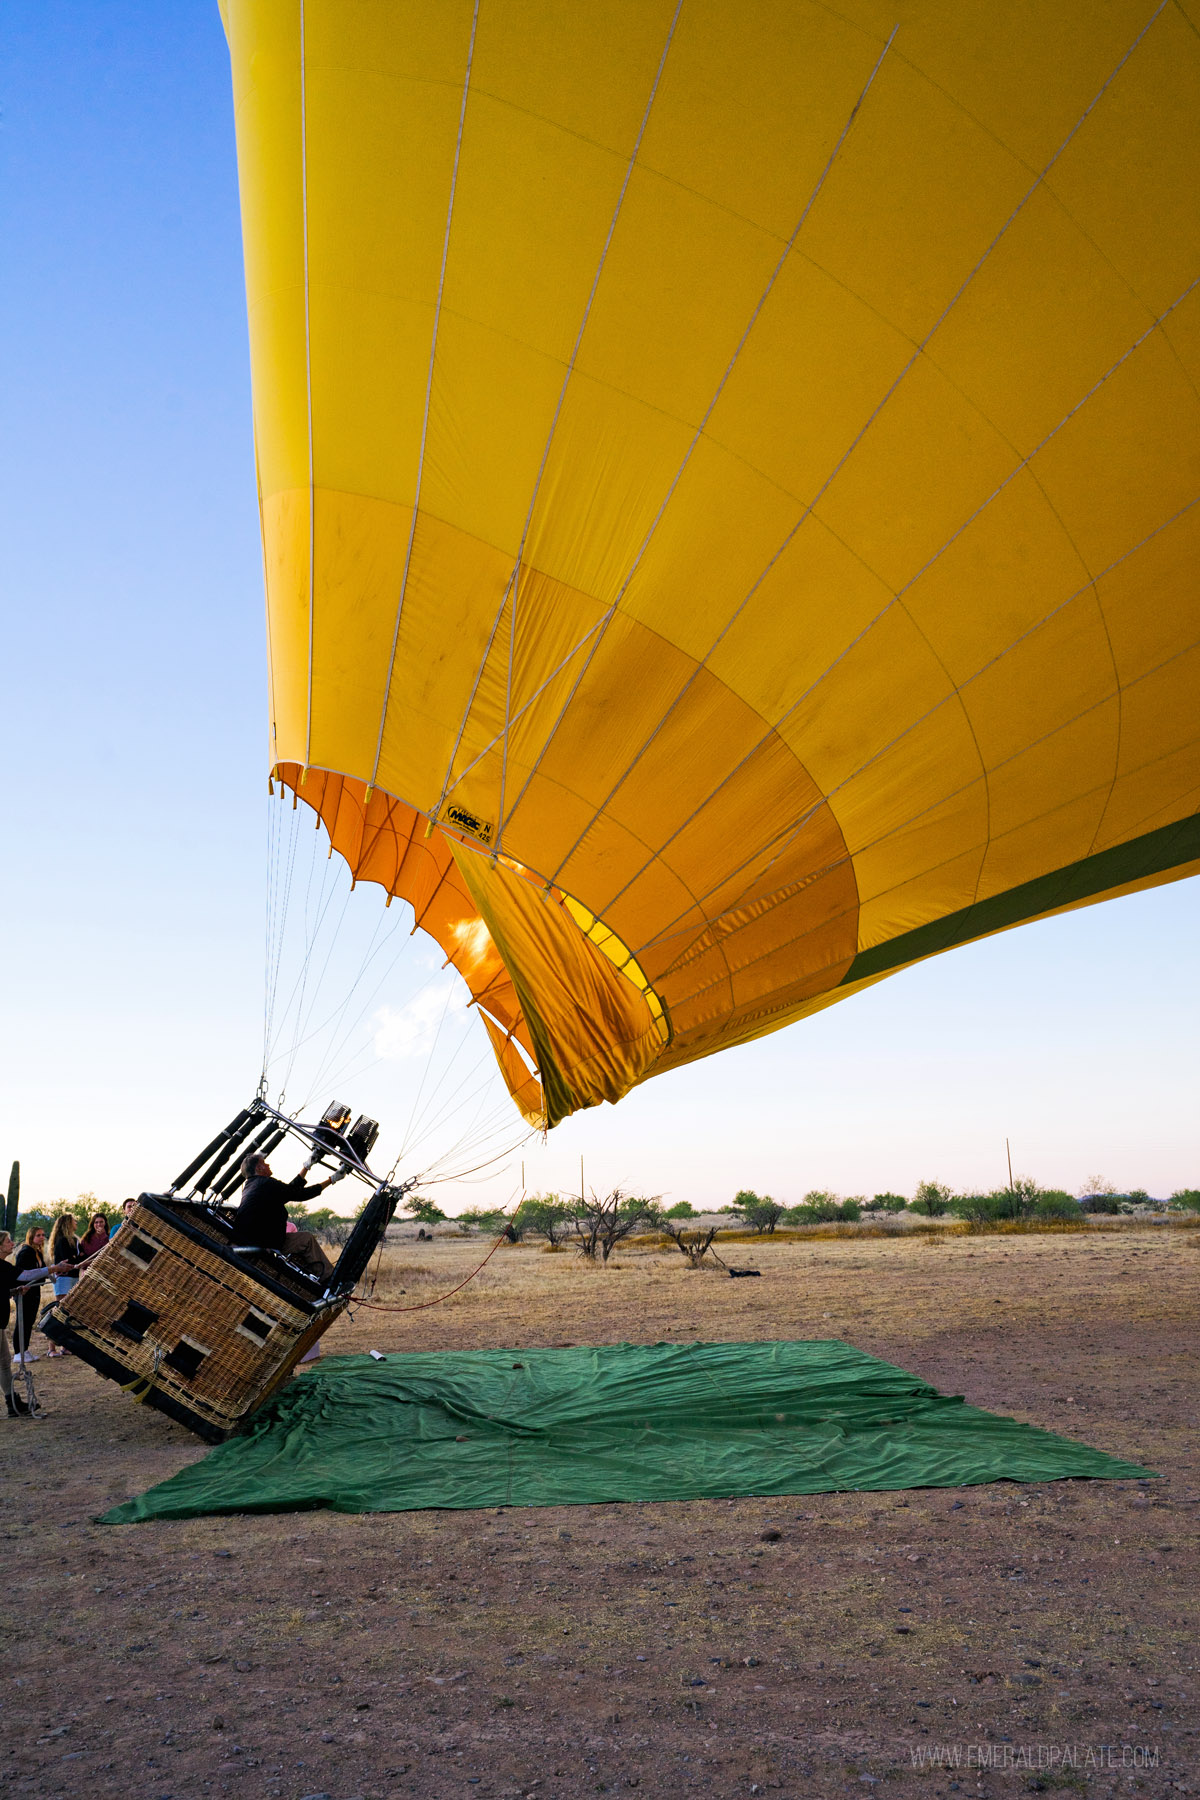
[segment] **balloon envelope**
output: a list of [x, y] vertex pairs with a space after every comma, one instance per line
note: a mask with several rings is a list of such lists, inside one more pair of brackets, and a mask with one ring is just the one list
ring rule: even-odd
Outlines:
[[666, 1069], [771, 1031], [919, 958], [1006, 926], [1200, 868], [1200, 598], [1197, 583], [1200, 411], [1200, 40], [1173, 6], [848, 0], [837, 9], [757, 0], [225, 0], [235, 95], [269, 628], [273, 770], [319, 814], [355, 874], [407, 899], [470, 985], [517, 1104], [548, 1124]]

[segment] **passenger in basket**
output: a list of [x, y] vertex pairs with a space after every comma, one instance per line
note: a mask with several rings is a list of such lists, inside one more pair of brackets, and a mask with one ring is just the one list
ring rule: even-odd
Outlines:
[[263, 1156], [253, 1153], [242, 1161], [244, 1188], [233, 1226], [233, 1246], [238, 1249], [270, 1248], [280, 1251], [318, 1279], [330, 1269], [313, 1233], [297, 1230], [288, 1242], [288, 1205], [314, 1198], [340, 1178], [340, 1173], [321, 1183], [305, 1189], [303, 1172], [288, 1183], [276, 1179]]

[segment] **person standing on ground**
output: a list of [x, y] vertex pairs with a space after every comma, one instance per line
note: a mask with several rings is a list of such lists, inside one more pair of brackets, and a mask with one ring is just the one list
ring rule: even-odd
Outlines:
[[[71, 1292], [78, 1280], [78, 1265], [83, 1260], [73, 1212], [68, 1209], [58, 1215], [52, 1228], [48, 1255], [51, 1263], [61, 1268], [65, 1272], [54, 1275], [53, 1290], [55, 1299], [61, 1299]], [[60, 1346], [52, 1343], [48, 1353], [50, 1357], [61, 1356], [68, 1353]]]
[[104, 1213], [96, 1212], [90, 1218], [87, 1234], [80, 1240], [80, 1255], [83, 1260], [88, 1261], [107, 1245], [109, 1238], [108, 1222]]
[[23, 1273], [7, 1260], [13, 1249], [12, 1237], [0, 1227], [0, 1392], [4, 1396], [7, 1415], [11, 1417], [28, 1416], [29, 1408], [24, 1399], [13, 1391], [12, 1364], [8, 1334], [10, 1299], [15, 1293], [18, 1309], [29, 1299], [33, 1299], [35, 1315], [37, 1294], [18, 1290], [34, 1288], [52, 1272], [41, 1262], [30, 1265]]
[[37, 1360], [36, 1354], [28, 1348], [37, 1319], [39, 1307], [39, 1298], [36, 1288], [37, 1282], [45, 1278], [46, 1260], [44, 1253], [46, 1237], [43, 1227], [32, 1226], [27, 1229], [24, 1243], [15, 1256], [15, 1266], [18, 1276], [23, 1277], [24, 1289], [17, 1298], [13, 1337], [16, 1354], [13, 1360], [18, 1367]]

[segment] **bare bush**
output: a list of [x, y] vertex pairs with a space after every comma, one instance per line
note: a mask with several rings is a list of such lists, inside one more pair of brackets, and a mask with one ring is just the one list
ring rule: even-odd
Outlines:
[[599, 1198], [594, 1192], [571, 1203], [568, 1221], [580, 1254], [589, 1260], [607, 1263], [615, 1245], [631, 1234], [644, 1219], [656, 1225], [660, 1222], [658, 1197], [648, 1199], [626, 1195], [618, 1188]]

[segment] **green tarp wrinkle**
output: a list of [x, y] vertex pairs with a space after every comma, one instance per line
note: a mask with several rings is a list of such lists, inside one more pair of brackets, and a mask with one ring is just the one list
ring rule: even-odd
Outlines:
[[103, 1515], [105, 1523], [325, 1507], [350, 1512], [660, 1500], [971, 1485], [1003, 1479], [1032, 1483], [1070, 1477], [1132, 1478], [1149, 1471], [1054, 1434], [972, 1407], [901, 1369], [836, 1340], [439, 1352], [326, 1358], [297, 1378], [255, 1417], [248, 1431], [154, 1488]]

